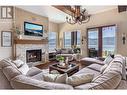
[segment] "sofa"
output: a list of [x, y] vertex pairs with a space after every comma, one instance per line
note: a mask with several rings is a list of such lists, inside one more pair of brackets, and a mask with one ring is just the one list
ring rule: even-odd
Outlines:
[[75, 60], [76, 58], [76, 53], [74, 53], [73, 49], [67, 48], [63, 48], [61, 49], [56, 49], [56, 57], [61, 56], [66, 57], [64, 58], [68, 57], [68, 60], [71, 61]]
[[124, 64], [125, 64], [125, 60], [123, 56], [119, 55], [120, 56], [116, 56], [107, 66], [103, 72], [100, 72], [101, 68], [104, 67], [105, 64], [103, 62], [98, 64], [96, 63], [94, 63], [88, 66], [83, 68], [73, 75], [72, 76], [85, 73], [86, 74], [94, 74], [94, 77], [91, 82], [82, 84], [77, 86], [73, 86], [68, 84], [58, 83], [51, 82], [47, 82], [43, 80], [43, 75], [44, 73], [42, 69], [41, 72], [38, 68], [34, 67], [30, 68], [26, 75], [22, 74], [21, 72], [17, 70], [18, 69], [10, 64], [11, 61], [3, 60], [0, 63], [0, 89], [51, 89], [65, 89], [67, 90], [72, 89], [70, 90], [75, 89], [81, 90], [88, 89], [127, 89], [127, 85]]

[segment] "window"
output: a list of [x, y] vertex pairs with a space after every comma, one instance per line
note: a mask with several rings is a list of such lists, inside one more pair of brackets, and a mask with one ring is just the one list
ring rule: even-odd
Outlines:
[[89, 45], [88, 43], [88, 48], [90, 49], [94, 48], [92, 49], [98, 50], [98, 29], [90, 29], [88, 32], [88, 41]]
[[93, 57], [98, 56], [98, 49], [99, 51], [98, 43], [98, 39], [99, 41], [98, 36], [98, 29], [96, 28], [94, 29], [89, 29], [88, 32], [88, 45], [89, 53], [89, 57]]
[[103, 27], [102, 30], [102, 56], [105, 57], [110, 54], [114, 54], [115, 52], [115, 46], [116, 42], [115, 44], [116, 32], [116, 27], [114, 26], [110, 26], [112, 27]]
[[115, 43], [116, 39], [116, 27], [115, 25], [111, 25], [109, 26], [105, 26], [94, 28], [88, 29], [88, 46], [89, 56], [91, 57], [95, 57], [99, 56], [104, 57], [108, 56], [110, 54], [115, 54], [116, 46], [116, 41]]
[[76, 31], [74, 32], [64, 32], [64, 47], [66, 48], [70, 48], [74, 45], [78, 46], [79, 48], [80, 46], [80, 41], [81, 43], [80, 39], [81, 37], [80, 36], [80, 32]]
[[56, 32], [49, 32], [49, 50], [54, 50], [56, 47]]
[[67, 48], [71, 48], [71, 32], [64, 32], [64, 47]]
[[81, 41], [81, 32], [77, 32], [77, 46], [80, 47]]

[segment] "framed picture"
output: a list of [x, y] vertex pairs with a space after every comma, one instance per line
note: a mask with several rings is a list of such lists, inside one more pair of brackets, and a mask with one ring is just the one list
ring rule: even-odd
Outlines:
[[4, 47], [11, 47], [12, 45], [12, 32], [10, 31], [2, 31], [1, 34], [1, 46]]

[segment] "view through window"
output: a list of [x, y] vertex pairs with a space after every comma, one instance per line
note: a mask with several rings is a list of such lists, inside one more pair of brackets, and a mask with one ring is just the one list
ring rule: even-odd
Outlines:
[[116, 39], [116, 26], [111, 26], [109, 27], [103, 27], [102, 30], [102, 42], [103, 40], [102, 44], [103, 42], [102, 47], [102, 56], [105, 57], [110, 54], [114, 54], [115, 53], [116, 45], [115, 41]]
[[91, 57], [95, 57], [100, 56], [105, 57], [109, 55], [110, 54], [115, 54], [116, 46], [116, 26], [114, 25], [110, 25], [112, 26], [105, 26], [101, 27], [93, 28], [88, 29], [88, 46], [89, 56]]
[[80, 43], [81, 43], [80, 39], [81, 37], [81, 33], [77, 31], [75, 32], [64, 32], [64, 47], [66, 48], [70, 48], [74, 45], [77, 45], [75, 46], [80, 47]]
[[49, 50], [51, 51], [55, 49], [56, 47], [56, 32], [49, 32]]
[[64, 32], [64, 47], [67, 48], [71, 48], [71, 32]]

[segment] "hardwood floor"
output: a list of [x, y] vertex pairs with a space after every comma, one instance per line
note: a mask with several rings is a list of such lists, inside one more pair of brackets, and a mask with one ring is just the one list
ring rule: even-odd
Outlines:
[[57, 62], [55, 61], [51, 61], [49, 62], [48, 62], [44, 64], [37, 65], [36, 67], [40, 69], [48, 69], [49, 66]]

